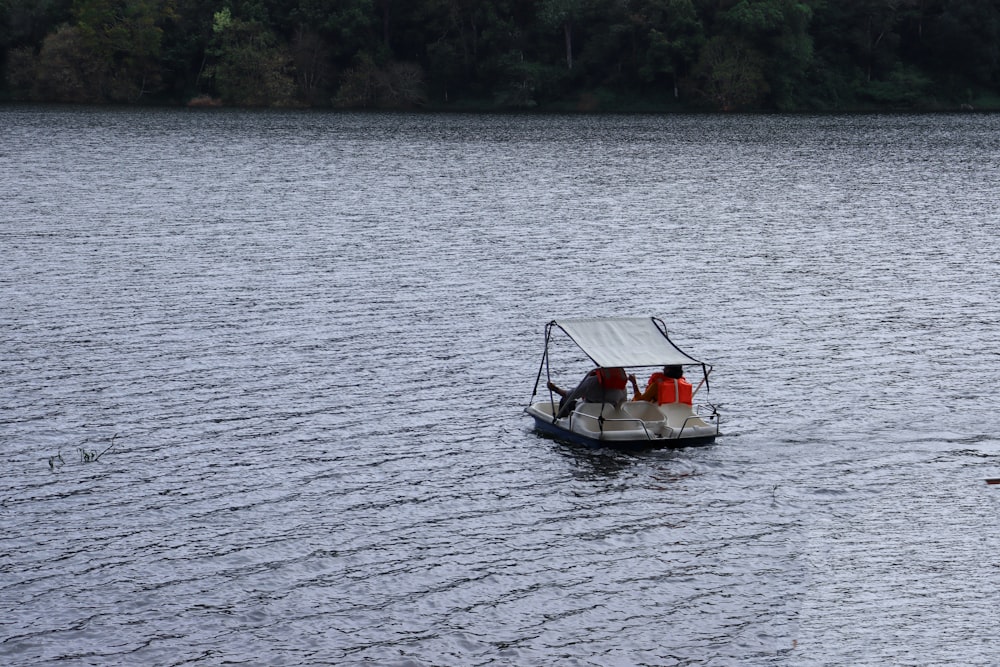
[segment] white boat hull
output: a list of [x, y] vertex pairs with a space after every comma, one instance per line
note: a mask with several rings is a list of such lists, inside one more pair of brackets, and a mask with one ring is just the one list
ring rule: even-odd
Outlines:
[[718, 434], [718, 424], [716, 415], [705, 418], [695, 413], [691, 406], [678, 403], [659, 405], [643, 401], [628, 401], [619, 408], [607, 403], [580, 403], [568, 416], [553, 420], [553, 413], [558, 410], [558, 404], [548, 401], [539, 401], [525, 409], [535, 419], [536, 429], [557, 438], [593, 447], [606, 447], [622, 449], [673, 448], [710, 444]]

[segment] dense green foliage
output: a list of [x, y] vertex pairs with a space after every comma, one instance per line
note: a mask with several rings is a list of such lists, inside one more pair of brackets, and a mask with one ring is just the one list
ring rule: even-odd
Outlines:
[[1000, 108], [1000, 4], [994, 0], [105, 0], [0, 0], [0, 99], [88, 103], [148, 103], [369, 108], [615, 110], [746, 109], [809, 110]]

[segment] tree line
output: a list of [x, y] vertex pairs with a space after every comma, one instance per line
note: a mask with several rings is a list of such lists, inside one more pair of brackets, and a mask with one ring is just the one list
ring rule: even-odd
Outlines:
[[40, 102], [190, 104], [246, 106], [485, 110], [510, 109], [636, 111], [711, 110], [834, 111], [839, 110], [1000, 108], [1000, 2], [985, 0], [0, 0], [0, 100]]

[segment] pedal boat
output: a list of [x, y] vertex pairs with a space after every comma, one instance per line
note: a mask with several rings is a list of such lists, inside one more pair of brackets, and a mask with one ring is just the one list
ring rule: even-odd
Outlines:
[[[545, 348], [530, 402], [524, 411], [533, 418], [535, 431], [558, 440], [591, 448], [607, 448], [627, 451], [687, 447], [711, 444], [719, 434], [719, 415], [715, 406], [709, 403], [690, 405], [678, 402], [661, 404], [645, 401], [626, 401], [619, 406], [610, 403], [578, 401], [565, 416], [558, 418], [560, 396], [547, 389], [550, 367], [550, 349], [554, 333], [562, 332], [599, 368], [621, 367], [641, 378], [665, 366], [701, 367], [702, 379], [693, 393], [695, 397], [703, 387], [708, 392], [708, 380], [712, 367], [680, 350], [669, 338], [664, 322], [656, 317], [643, 318], [605, 318], [554, 320], [545, 326]], [[540, 385], [548, 395], [538, 396]], [[547, 381], [542, 383], [543, 373]]]

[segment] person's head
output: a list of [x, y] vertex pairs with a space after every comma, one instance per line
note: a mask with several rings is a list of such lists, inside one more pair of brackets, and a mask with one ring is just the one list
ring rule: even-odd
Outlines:
[[664, 366], [663, 373], [667, 378], [678, 379], [683, 377], [683, 369], [681, 365], [670, 365]]

